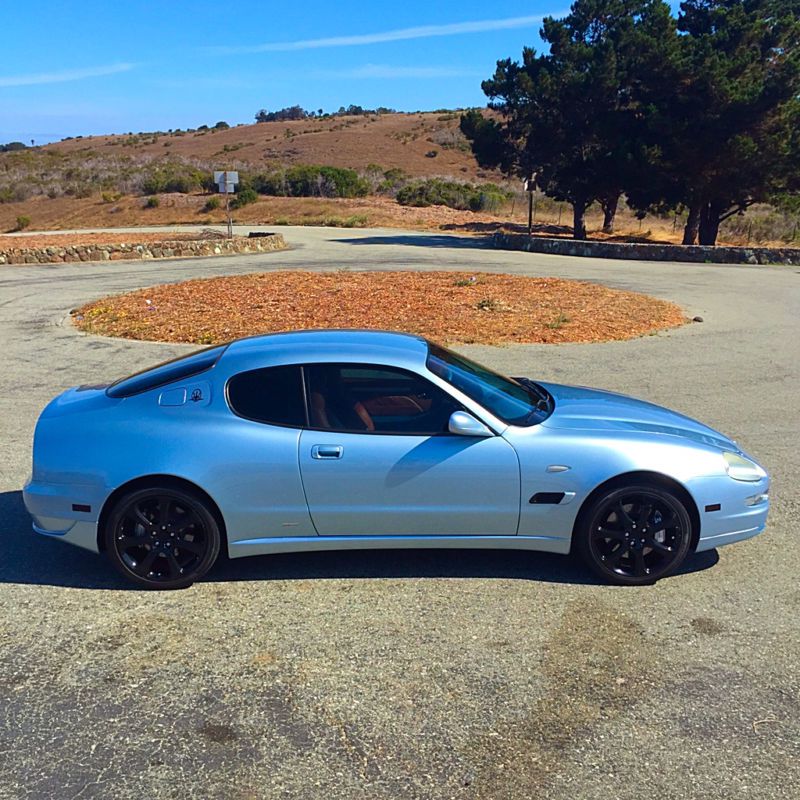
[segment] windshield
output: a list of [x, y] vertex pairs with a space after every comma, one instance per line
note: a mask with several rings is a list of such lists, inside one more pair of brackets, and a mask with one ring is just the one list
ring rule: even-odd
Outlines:
[[115, 382], [105, 391], [108, 396], [114, 398], [126, 398], [180, 380], [195, 376], [213, 367], [226, 348], [227, 344], [197, 351], [187, 356], [180, 357], [163, 363]]
[[528, 426], [540, 422], [548, 416], [552, 409], [552, 398], [543, 388], [527, 380], [509, 378], [438, 345], [430, 344], [427, 366], [430, 371], [452, 385], [506, 423], [521, 426]]

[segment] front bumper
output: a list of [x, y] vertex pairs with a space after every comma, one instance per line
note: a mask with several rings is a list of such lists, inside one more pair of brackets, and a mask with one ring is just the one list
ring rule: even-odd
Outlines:
[[736, 481], [727, 476], [712, 478], [702, 478], [692, 483], [690, 490], [697, 504], [701, 523], [700, 535], [696, 551], [701, 552], [750, 538], [760, 533], [765, 529], [769, 508], [769, 477], [757, 482]]
[[[30, 481], [23, 489], [23, 501], [33, 520], [33, 530], [37, 533], [59, 539], [94, 552], [98, 552], [97, 529], [97, 520], [103, 499], [94, 487], [72, 484], [55, 484]], [[80, 508], [89, 507], [89, 511], [75, 509], [74, 505]]]

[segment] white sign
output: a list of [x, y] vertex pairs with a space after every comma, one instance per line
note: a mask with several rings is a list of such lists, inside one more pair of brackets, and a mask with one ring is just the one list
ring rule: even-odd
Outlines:
[[238, 171], [214, 171], [214, 182], [218, 184], [228, 183], [237, 184], [239, 183], [239, 178]]
[[235, 184], [231, 182], [226, 183], [220, 182], [218, 184], [218, 191], [221, 193], [235, 193]]

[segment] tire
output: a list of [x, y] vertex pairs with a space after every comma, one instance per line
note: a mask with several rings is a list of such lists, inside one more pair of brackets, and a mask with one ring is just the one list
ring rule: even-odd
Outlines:
[[146, 589], [177, 589], [187, 587], [207, 573], [217, 559], [221, 542], [219, 525], [207, 502], [196, 494], [185, 490], [162, 486], [155, 486], [127, 493], [119, 498], [108, 515], [103, 533], [106, 552], [115, 568], [127, 579]]
[[610, 489], [596, 498], [581, 512], [576, 529], [576, 550], [588, 566], [598, 575], [608, 582], [624, 585], [643, 585], [650, 584], [678, 570], [692, 546], [692, 525], [689, 513], [682, 499], [675, 491], [653, 484], [637, 483]]

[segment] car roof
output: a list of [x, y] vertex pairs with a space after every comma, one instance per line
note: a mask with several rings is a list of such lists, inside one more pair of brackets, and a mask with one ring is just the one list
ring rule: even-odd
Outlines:
[[315, 329], [254, 336], [234, 341], [228, 346], [221, 359], [228, 362], [235, 361], [238, 369], [252, 361], [276, 364], [285, 363], [304, 363], [341, 361], [386, 364], [417, 367], [424, 364], [428, 354], [428, 342], [422, 337], [399, 332], [353, 329]]

